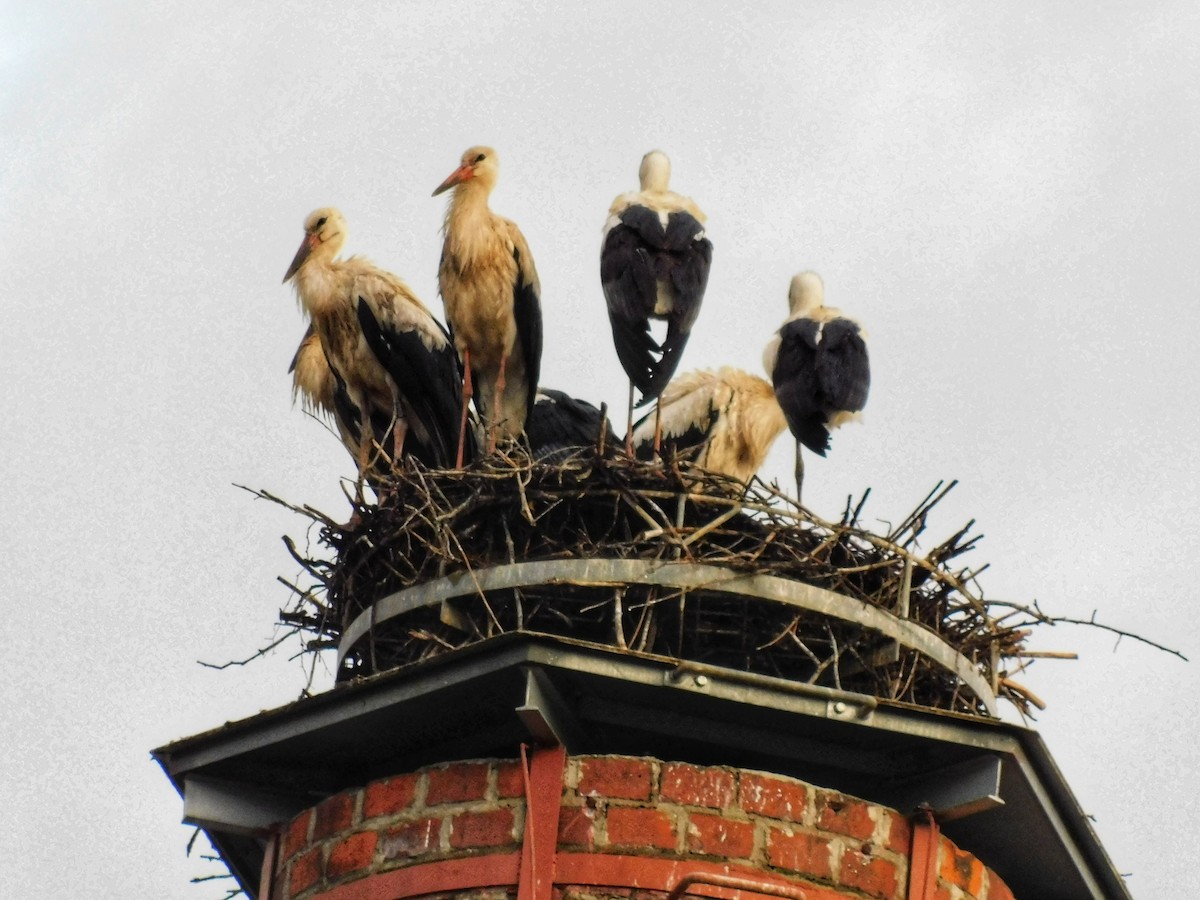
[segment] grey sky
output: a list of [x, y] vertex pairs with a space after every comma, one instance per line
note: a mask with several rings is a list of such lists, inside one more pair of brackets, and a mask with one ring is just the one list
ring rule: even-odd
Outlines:
[[[874, 378], [865, 423], [835, 433], [830, 458], [809, 463], [805, 498], [818, 514], [836, 516], [847, 495], [871, 486], [870, 516], [898, 519], [940, 479], [961, 479], [930, 529], [935, 540], [974, 517], [987, 537], [973, 555], [988, 595], [1106, 621], [1199, 654], [1191, 593], [1200, 524], [1195, 468], [1200, 180], [1200, 11], [1194, 2], [1090, 5], [836, 4], [376, 4], [354, 10], [319, 4], [25, 4], [0, 1], [0, 352], [5, 478], [0, 497], [9, 525], [5, 628], [15, 682], [0, 701], [6, 734], [0, 847], [12, 896], [122, 895], [195, 900], [220, 894], [189, 885], [179, 800], [147, 755], [148, 748], [296, 698], [304, 676], [285, 656], [220, 674], [193, 663], [244, 656], [269, 639], [291, 565], [278, 539], [302, 523], [230, 486], [241, 482], [342, 515], [339, 479], [352, 465], [335, 438], [291, 406], [286, 368], [304, 325], [283, 275], [311, 208], [338, 204], [351, 226], [348, 247], [399, 273], [437, 312], [436, 267], [444, 199], [428, 196], [473, 142], [496, 146], [503, 166], [492, 206], [522, 225], [542, 275], [546, 331], [544, 383], [617, 408], [625, 395], [598, 284], [598, 233], [614, 195], [634, 188], [640, 155], [657, 146], [673, 157], [673, 186], [707, 211], [715, 250], [710, 291], [682, 368], [731, 364], [759, 372], [762, 346], [785, 315], [788, 278], [806, 267], [824, 275], [829, 302], [860, 318], [871, 332]], [[1137, 898], [1188, 897], [1191, 853], [1162, 849], [1197, 813], [1196, 665], [1075, 628], [1040, 634], [1038, 647], [1079, 650], [1082, 661], [1038, 664], [1022, 679], [1051, 704], [1038, 726]], [[792, 450], [781, 440], [763, 474], [787, 481]]]

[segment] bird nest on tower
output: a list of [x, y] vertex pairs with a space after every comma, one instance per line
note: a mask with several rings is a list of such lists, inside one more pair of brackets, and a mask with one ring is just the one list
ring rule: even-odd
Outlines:
[[[956, 561], [977, 542], [969, 524], [924, 553], [916, 548], [930, 510], [953, 485], [939, 486], [886, 535], [872, 533], [858, 524], [865, 496], [836, 522], [821, 521], [757, 478], [748, 485], [683, 462], [648, 463], [588, 447], [551, 463], [535, 460], [514, 445], [455, 472], [430, 469], [409, 461], [397, 470], [376, 504], [358, 504], [349, 525], [341, 525], [311, 508], [291, 507], [320, 525], [320, 542], [332, 555], [319, 559], [287, 546], [315, 583], [293, 587], [299, 600], [281, 614], [283, 622], [309, 635], [309, 650], [340, 646], [339, 680], [410, 665], [509, 632], [549, 634], [655, 657], [703, 663], [963, 713], [993, 715], [980, 684], [1026, 713], [1041, 701], [1009, 677], [1023, 667], [1025, 638], [1037, 616], [1020, 607], [983, 601], [972, 571]], [[957, 656], [958, 671], [910, 637], [915, 632]], [[795, 592], [810, 598], [802, 603], [787, 599]]]

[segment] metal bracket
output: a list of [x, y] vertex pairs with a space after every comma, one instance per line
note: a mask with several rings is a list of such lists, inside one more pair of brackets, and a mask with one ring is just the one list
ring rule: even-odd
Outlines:
[[663, 683], [669, 686], [700, 691], [707, 693], [711, 683], [710, 676], [706, 673], [695, 671], [695, 667], [690, 666], [686, 663], [682, 663], [676, 667], [665, 672], [663, 676]]
[[564, 699], [545, 673], [539, 668], [529, 667], [524, 669], [525, 677], [525, 691], [524, 702], [515, 711], [534, 742], [543, 746], [561, 746], [567, 749], [580, 746], [580, 729]]
[[928, 808], [939, 822], [953, 821], [1004, 805], [1004, 801], [1000, 795], [1002, 760], [997, 756], [984, 755], [956, 765], [930, 772], [904, 782], [899, 785], [891, 803], [897, 809], [906, 810]]
[[826, 708], [826, 718], [848, 721], [866, 721], [870, 719], [877, 706], [874, 702], [857, 702], [853, 699], [843, 698], [844, 699], [828, 700]]
[[208, 830], [263, 837], [275, 824], [290, 818], [303, 807], [304, 803], [293, 796], [256, 789], [245, 784], [197, 776], [185, 776], [183, 795], [184, 800], [183, 821]]

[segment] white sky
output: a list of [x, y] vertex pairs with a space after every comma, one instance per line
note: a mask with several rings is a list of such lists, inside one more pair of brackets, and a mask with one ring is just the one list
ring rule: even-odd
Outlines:
[[[544, 284], [544, 382], [618, 409], [625, 392], [598, 286], [598, 235], [613, 196], [635, 187], [640, 155], [657, 146], [673, 157], [674, 185], [708, 212], [716, 265], [683, 368], [732, 364], [758, 372], [762, 346], [785, 315], [788, 278], [808, 267], [823, 274], [830, 302], [864, 320], [872, 336], [873, 385], [865, 423], [836, 433], [829, 459], [809, 461], [805, 498], [817, 513], [834, 517], [848, 495], [873, 487], [868, 513], [883, 521], [904, 515], [940, 479], [961, 479], [930, 528], [935, 541], [974, 517], [987, 537], [973, 556], [988, 594], [1108, 622], [1200, 656], [1192, 597], [1200, 518], [1194, 455], [1197, 406], [1200, 10], [1195, 3], [1005, 4], [466, 4], [22, 3], [0, 0], [0, 445], [6, 473], [0, 497], [8, 521], [4, 629], [14, 680], [0, 704], [6, 738], [0, 773], [0, 852], [12, 896], [112, 895], [207, 900], [220, 890], [190, 886], [180, 799], [147, 754], [152, 747], [296, 698], [304, 675], [286, 656], [220, 674], [194, 664], [245, 656], [269, 639], [286, 593], [274, 576], [296, 574], [278, 538], [303, 523], [231, 486], [243, 482], [342, 515], [340, 477], [352, 467], [335, 438], [291, 406], [286, 368], [304, 325], [283, 277], [311, 208], [340, 205], [352, 228], [349, 246], [402, 275], [435, 308], [442, 199], [428, 196], [471, 143], [492, 143], [503, 162], [493, 206], [526, 231]], [[1136, 898], [1186, 898], [1194, 891], [1189, 823], [1197, 819], [1197, 665], [1079, 628], [1041, 634], [1039, 648], [1080, 651], [1081, 661], [1038, 664], [1024, 680], [1051, 704], [1038, 726]], [[788, 480], [791, 450], [782, 440], [764, 474]]]

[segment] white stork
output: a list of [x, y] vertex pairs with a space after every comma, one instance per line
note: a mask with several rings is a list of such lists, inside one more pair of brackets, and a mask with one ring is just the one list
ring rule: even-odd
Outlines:
[[288, 371], [293, 377], [293, 401], [300, 401], [303, 410], [320, 418], [336, 419], [335, 402], [336, 383], [313, 325], [310, 323], [290, 363]]
[[538, 390], [534, 406], [527, 420], [526, 432], [533, 458], [546, 462], [559, 461], [579, 448], [598, 446], [602, 428], [605, 434], [605, 446], [614, 446], [617, 439], [604, 412], [588, 402], [571, 396], [561, 391], [543, 387]]
[[337, 412], [339, 387], [314, 327], [311, 321], [287, 369], [293, 379], [293, 402], [300, 401], [302, 409], [315, 417], [325, 420], [331, 420], [338, 428], [341, 439], [353, 457], [357, 460], [359, 448], [344, 426], [343, 419]]
[[[770, 383], [760, 377], [736, 368], [723, 367], [718, 370], [699, 370], [681, 374], [668, 384], [659, 398], [661, 413], [661, 439], [664, 450], [685, 458], [706, 469], [746, 482], [757, 473], [775, 441], [788, 425]], [[648, 458], [654, 453], [654, 424], [649, 414], [636, 426], [632, 440], [639, 457]]]
[[802, 445], [823, 458], [829, 449], [831, 429], [857, 418], [867, 399], [870, 382], [869, 362], [864, 332], [856, 321], [841, 315], [840, 310], [823, 306], [824, 290], [822, 279], [815, 272], [805, 271], [793, 277], [789, 290], [790, 315], [765, 348], [763, 362], [797, 445], [796, 456], [797, 502], [800, 498], [803, 476]]
[[478, 145], [464, 152], [460, 165], [432, 192], [435, 196], [453, 187], [454, 191], [445, 216], [443, 250], [437, 277], [448, 324], [465, 369], [459, 434], [466, 434], [467, 407], [472, 395], [486, 425], [488, 453], [494, 452], [498, 435], [513, 439], [524, 433], [527, 417], [533, 406], [539, 377], [543, 338], [539, 280], [527, 241], [515, 223], [492, 212], [487, 200], [497, 181], [499, 164], [495, 150]]
[[310, 214], [304, 224], [305, 237], [283, 281], [293, 279], [297, 295], [310, 319], [334, 381], [333, 409], [348, 448], [355, 448], [361, 473], [378, 472], [377, 463], [408, 454], [431, 466], [447, 467], [454, 455], [457, 400], [461, 386], [456, 354], [444, 329], [402, 280], [360, 257], [337, 258], [348, 231], [340, 211], [325, 207]]
[[349, 429], [358, 421], [359, 414], [351, 402], [344, 381], [339, 379], [331, 368], [314, 326], [310, 323], [288, 369], [293, 378], [293, 401], [299, 400], [303, 410], [320, 419], [332, 421], [344, 446], [357, 464], [362, 444]]
[[[617, 354], [630, 382], [627, 450], [631, 451], [634, 386], [641, 392], [638, 407], [660, 395], [674, 374], [698, 314], [708, 279], [713, 248], [704, 231], [705, 216], [692, 200], [669, 190], [670, 162], [666, 154], [656, 150], [644, 155], [639, 171], [640, 191], [621, 194], [613, 201], [603, 233], [601, 253], [601, 277]], [[666, 335], [660, 344], [650, 332], [650, 319], [666, 320]]]

